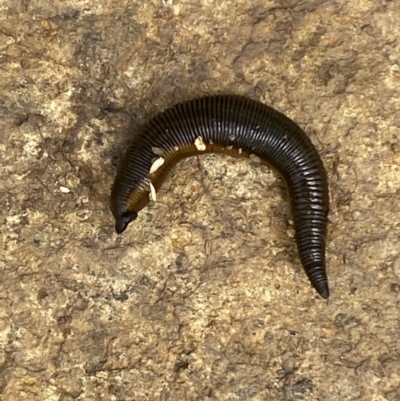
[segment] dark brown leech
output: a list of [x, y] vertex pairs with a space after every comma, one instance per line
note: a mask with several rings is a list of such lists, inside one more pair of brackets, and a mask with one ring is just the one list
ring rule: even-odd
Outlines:
[[148, 204], [150, 195], [157, 192], [170, 170], [181, 160], [188, 157], [205, 153], [223, 153], [238, 157], [258, 156], [264, 163], [272, 166], [283, 176], [288, 186], [293, 214], [297, 245], [302, 264], [312, 284], [323, 298], [329, 298], [329, 292], [325, 266], [325, 241], [329, 200], [326, 173], [318, 153], [308, 137], [300, 127], [286, 116], [259, 102], [237, 96], [216, 96], [202, 98], [179, 104], [159, 114], [142, 127], [139, 133], [135, 136], [122, 161], [113, 185], [111, 197], [111, 209], [116, 221], [116, 231], [121, 234], [137, 216], [138, 212]]

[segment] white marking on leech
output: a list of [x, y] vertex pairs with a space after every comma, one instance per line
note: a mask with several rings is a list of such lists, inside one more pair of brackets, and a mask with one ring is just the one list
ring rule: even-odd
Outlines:
[[200, 151], [205, 151], [206, 149], [206, 145], [204, 143], [203, 138], [199, 136], [200, 137], [197, 137], [194, 143], [195, 147]]
[[211, 145], [215, 144], [214, 143], [210, 138], [209, 143]]
[[228, 146], [225, 148], [229, 150], [233, 149], [233, 146], [232, 145]]
[[154, 201], [155, 202], [157, 198], [156, 191], [156, 190], [152, 183], [150, 181], [150, 191], [149, 196], [150, 200]]
[[230, 141], [234, 141], [236, 138], [236, 136], [234, 135], [229, 135], [228, 138]]
[[242, 154], [242, 148], [240, 148], [239, 147], [238, 152], [239, 155]]
[[154, 161], [150, 168], [150, 174], [152, 174], [154, 173], [164, 164], [165, 160], [164, 158], [160, 157]]
[[179, 147], [178, 146], [174, 146], [174, 150], [177, 151], [179, 150]]

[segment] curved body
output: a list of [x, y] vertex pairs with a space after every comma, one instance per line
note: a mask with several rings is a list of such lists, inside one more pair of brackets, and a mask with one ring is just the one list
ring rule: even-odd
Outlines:
[[111, 197], [111, 210], [116, 220], [115, 226], [117, 233], [122, 233], [128, 225], [156, 194], [170, 170], [181, 160], [187, 157], [207, 153], [223, 153], [238, 157], [246, 157], [257, 156], [261, 162], [269, 165], [276, 169], [285, 180], [289, 190], [298, 250], [303, 267], [311, 283], [323, 298], [329, 298], [329, 292], [325, 266], [325, 243], [329, 202], [328, 187], [325, 169], [317, 151], [304, 131], [289, 118], [275, 110], [259, 102], [238, 96], [212, 96], [198, 99], [179, 104], [157, 115], [142, 127], [127, 150], [120, 165], [113, 185]]

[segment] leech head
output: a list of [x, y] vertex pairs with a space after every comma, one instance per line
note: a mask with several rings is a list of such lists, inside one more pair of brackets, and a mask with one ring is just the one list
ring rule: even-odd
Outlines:
[[116, 217], [115, 228], [115, 229], [118, 235], [125, 231], [129, 224], [137, 218], [137, 212], [131, 211], [127, 211]]

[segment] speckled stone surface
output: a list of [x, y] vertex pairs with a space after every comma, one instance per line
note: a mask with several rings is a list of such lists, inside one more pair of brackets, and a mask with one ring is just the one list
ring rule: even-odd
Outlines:
[[[0, 298], [0, 400], [58, 401], [279, 400], [337, 400], [400, 401], [400, 172], [400, 2], [383, 0], [335, 1], [310, 0], [252, 1], [170, 0], [122, 1], [57, 0], [53, 2], [2, 0], [0, 4], [0, 203], [1, 207]], [[131, 134], [154, 113], [183, 100], [214, 93], [236, 93], [259, 99], [287, 114], [306, 130], [323, 157], [329, 176], [332, 209], [327, 252], [331, 297], [327, 302], [318, 297], [302, 271], [295, 246], [285, 188], [273, 172], [252, 162], [213, 155], [181, 162], [159, 193], [157, 202], [144, 209], [122, 237], [115, 235], [108, 200], [118, 160]]]

